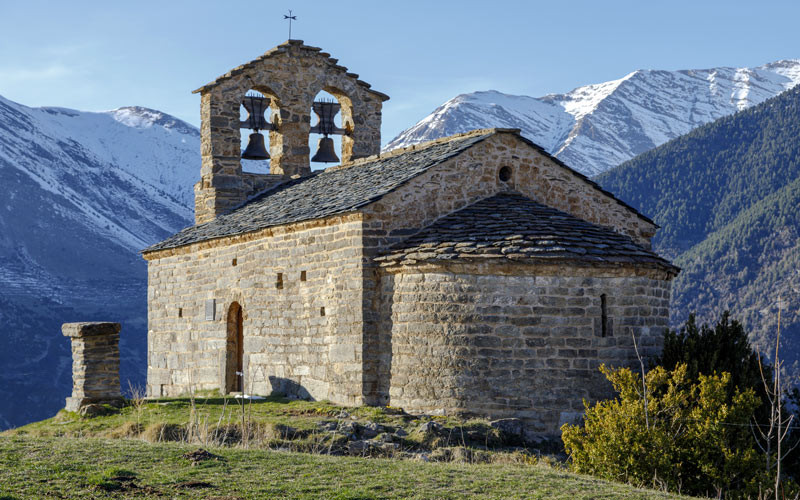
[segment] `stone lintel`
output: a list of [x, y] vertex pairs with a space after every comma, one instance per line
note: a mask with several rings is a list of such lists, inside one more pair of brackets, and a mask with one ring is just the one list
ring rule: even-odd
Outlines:
[[121, 327], [120, 323], [108, 322], [77, 322], [73, 323], [64, 323], [62, 326], [62, 335], [72, 338], [80, 338], [92, 336], [110, 335], [119, 334]]

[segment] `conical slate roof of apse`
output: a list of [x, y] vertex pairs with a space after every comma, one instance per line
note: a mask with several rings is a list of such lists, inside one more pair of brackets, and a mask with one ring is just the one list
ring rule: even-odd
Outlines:
[[679, 269], [656, 254], [638, 245], [628, 237], [534, 201], [518, 193], [500, 193], [443, 217], [413, 236], [394, 246], [377, 259], [384, 266], [415, 264], [420, 262], [485, 261], [495, 259], [523, 262], [555, 263], [559, 261], [604, 267], [622, 267], [632, 264], [642, 267], [656, 267], [676, 275]]

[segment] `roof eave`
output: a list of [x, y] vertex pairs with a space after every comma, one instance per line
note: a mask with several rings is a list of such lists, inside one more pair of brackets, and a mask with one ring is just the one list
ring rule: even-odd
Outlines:
[[617, 262], [610, 260], [601, 262], [597, 261], [587, 261], [579, 258], [557, 257], [514, 259], [503, 256], [460, 256], [456, 258], [444, 259], [413, 259], [399, 258], [392, 255], [387, 255], [374, 258], [381, 268], [392, 268], [430, 264], [434, 265], [438, 264], [443, 265], [456, 263], [469, 264], [482, 263], [530, 265], [555, 264], [570, 263], [582, 268], [618, 269], [623, 268], [655, 269], [666, 272], [674, 279], [682, 269], [663, 259], [639, 262]]

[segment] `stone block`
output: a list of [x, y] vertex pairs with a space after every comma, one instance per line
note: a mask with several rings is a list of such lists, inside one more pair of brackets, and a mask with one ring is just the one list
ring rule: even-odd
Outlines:
[[330, 346], [328, 356], [331, 363], [353, 363], [356, 359], [355, 346], [344, 344], [334, 344]]

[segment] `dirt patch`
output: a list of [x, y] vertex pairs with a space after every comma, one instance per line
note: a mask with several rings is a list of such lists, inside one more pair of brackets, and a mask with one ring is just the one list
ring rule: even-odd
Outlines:
[[188, 452], [183, 454], [182, 457], [192, 462], [193, 465], [203, 461], [211, 460], [220, 461], [224, 459], [221, 456], [215, 455], [201, 448], [190, 452]]
[[210, 483], [202, 481], [187, 481], [178, 483], [172, 485], [176, 488], [181, 489], [198, 489], [215, 488], [215, 486]]
[[162, 496], [162, 493], [157, 489], [150, 486], [137, 484], [137, 480], [134, 476], [126, 475], [116, 475], [108, 478], [94, 486], [98, 489], [108, 492], [122, 493], [126, 492], [135, 493], [136, 495], [145, 494], [151, 496]]

